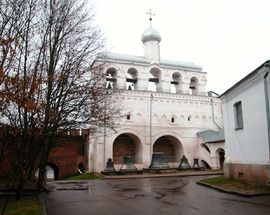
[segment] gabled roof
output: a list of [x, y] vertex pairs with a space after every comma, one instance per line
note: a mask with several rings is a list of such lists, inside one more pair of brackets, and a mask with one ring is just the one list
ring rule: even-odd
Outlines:
[[[110, 53], [105, 53], [98, 56], [97, 59], [101, 59], [115, 61], [125, 62], [130, 63], [149, 64], [151, 62], [142, 56], [128, 55], [124, 54], [112, 53], [108, 52]], [[189, 69], [198, 70], [198, 72], [202, 72], [202, 67], [193, 63], [177, 61], [169, 60], [165, 60], [161, 59], [160, 62], [160, 66], [178, 67], [183, 68]]]
[[211, 129], [203, 131], [202, 132], [198, 132], [197, 135], [206, 143], [212, 143], [221, 142], [225, 141], [224, 130], [214, 131], [216, 130], [209, 130]]

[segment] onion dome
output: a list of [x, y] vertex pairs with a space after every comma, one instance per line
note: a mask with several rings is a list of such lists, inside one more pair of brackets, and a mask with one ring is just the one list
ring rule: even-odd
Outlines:
[[143, 43], [151, 41], [155, 41], [159, 42], [161, 41], [161, 37], [158, 31], [152, 28], [152, 26], [151, 26], [143, 32], [141, 39]]

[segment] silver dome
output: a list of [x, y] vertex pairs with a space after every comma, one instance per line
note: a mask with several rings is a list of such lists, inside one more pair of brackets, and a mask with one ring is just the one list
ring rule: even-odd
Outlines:
[[147, 29], [146, 29], [142, 35], [141, 39], [143, 43], [151, 41], [156, 41], [160, 42], [161, 41], [161, 37], [158, 31], [152, 28], [152, 26], [151, 26]]

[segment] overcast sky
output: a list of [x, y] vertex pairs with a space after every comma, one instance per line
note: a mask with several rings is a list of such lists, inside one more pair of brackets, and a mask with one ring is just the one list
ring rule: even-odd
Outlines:
[[161, 59], [175, 60], [195, 63], [203, 67], [203, 71], [207, 72], [208, 82], [206, 90], [212, 90], [220, 94], [263, 63], [270, 58], [270, 0], [94, 0], [96, 11], [96, 19], [107, 39], [108, 50], [112, 52], [143, 56], [143, 48], [141, 40], [141, 36], [144, 30], [149, 27], [149, 17], [146, 13], [150, 8], [155, 15], [152, 22], [153, 27], [158, 30], [162, 38], [160, 45], [161, 55]]

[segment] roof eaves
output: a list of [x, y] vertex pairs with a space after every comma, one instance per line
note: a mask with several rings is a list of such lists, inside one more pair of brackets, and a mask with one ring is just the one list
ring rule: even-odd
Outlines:
[[227, 94], [233, 90], [239, 85], [250, 78], [251, 77], [258, 72], [261, 68], [265, 66], [265, 64], [266, 64], [270, 63], [270, 60], [268, 60], [265, 62], [253, 71], [240, 80], [231, 87], [228, 89], [217, 98], [220, 98]]

